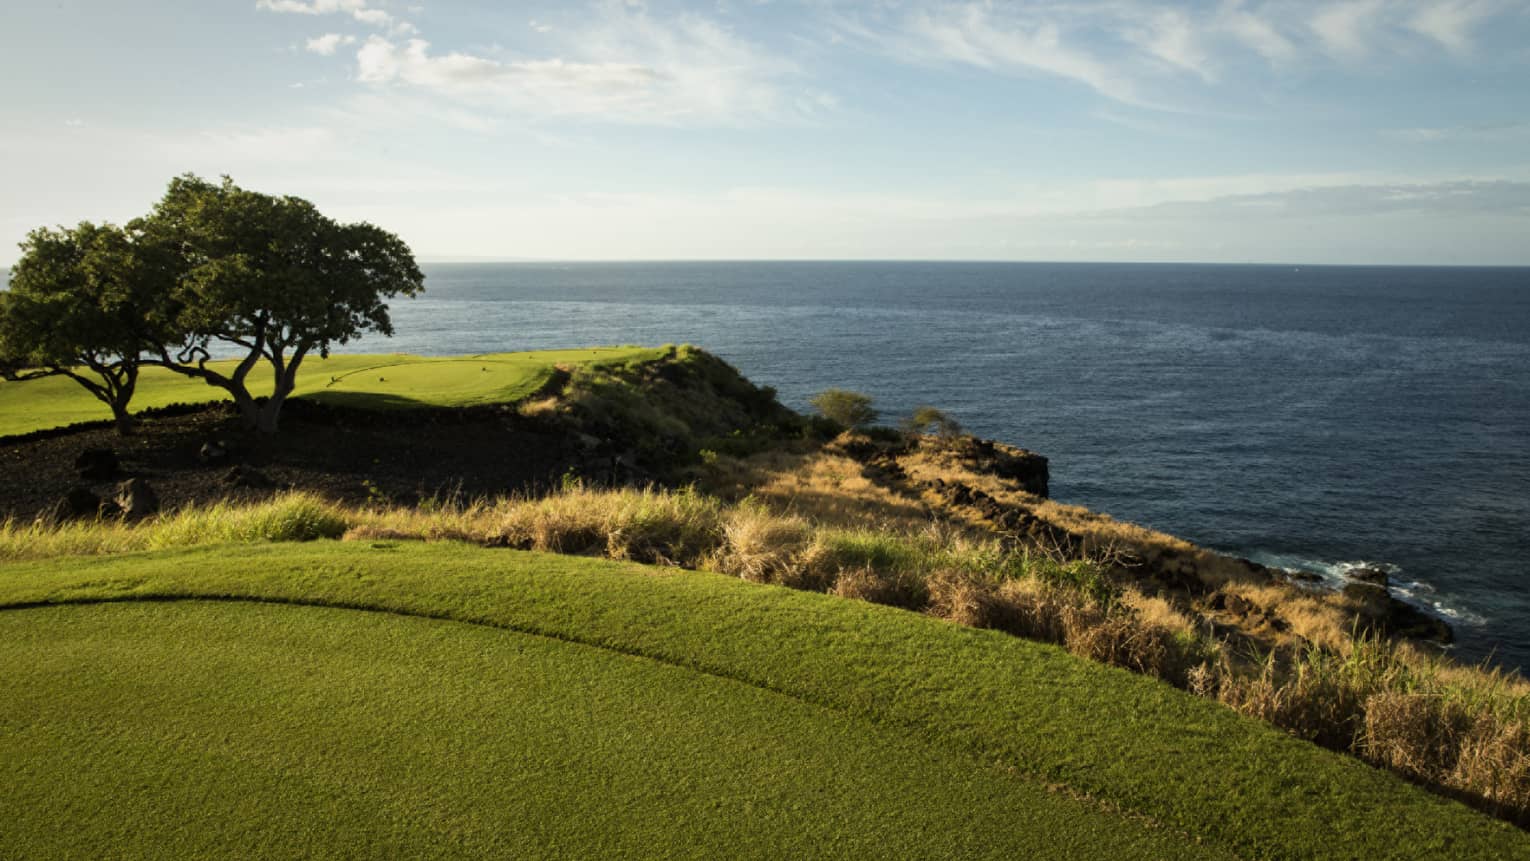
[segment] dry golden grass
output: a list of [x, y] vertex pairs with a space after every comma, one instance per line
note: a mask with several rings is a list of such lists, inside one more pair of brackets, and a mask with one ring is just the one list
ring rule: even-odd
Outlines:
[[834, 593], [841, 597], [912, 610], [920, 610], [927, 606], [929, 601], [929, 590], [926, 581], [918, 575], [906, 572], [883, 572], [867, 566], [841, 570], [835, 580]]
[[1286, 636], [1272, 634], [1266, 638], [1269, 645], [1288, 645], [1300, 642], [1315, 644], [1326, 649], [1342, 652], [1347, 650], [1353, 638], [1353, 615], [1331, 597], [1311, 592], [1289, 584], [1271, 582], [1260, 584], [1234, 582], [1223, 584], [1220, 593], [1237, 596], [1262, 612], [1280, 619], [1289, 627]]
[[217, 543], [275, 541], [296, 541], [339, 537], [346, 529], [349, 512], [317, 495], [305, 492], [288, 492], [261, 503], [237, 505], [224, 502], [166, 512], [137, 524], [117, 518], [67, 522], [58, 526], [9, 520], [0, 523], [0, 560], [23, 560], [82, 555], [102, 555]]
[[801, 515], [823, 524], [862, 527], [869, 525], [911, 528], [930, 521], [930, 509], [918, 500], [891, 490], [865, 476], [862, 465], [849, 457], [822, 451], [802, 452], [769, 451], [743, 459], [718, 459], [721, 473], [735, 496], [751, 496], [777, 511]]

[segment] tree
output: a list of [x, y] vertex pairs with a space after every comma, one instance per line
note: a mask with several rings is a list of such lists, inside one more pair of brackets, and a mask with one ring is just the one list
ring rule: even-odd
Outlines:
[[[152, 363], [228, 391], [249, 428], [274, 433], [283, 404], [295, 387], [296, 373], [303, 359], [314, 351], [327, 358], [332, 345], [347, 343], [366, 332], [393, 334], [386, 299], [398, 295], [415, 296], [423, 289], [423, 277], [407, 245], [394, 235], [368, 223], [342, 224], [324, 216], [307, 200], [289, 196], [276, 197], [239, 188], [226, 176], [218, 185], [189, 174], [174, 179], [151, 215], [131, 226], [154, 238], [155, 247], [174, 248], [179, 270], [168, 290], [176, 338], [160, 347]], [[251, 392], [250, 375], [263, 361], [271, 367], [273, 393], [261, 403]], [[227, 374], [208, 365], [221, 344], [243, 355]]]
[[872, 399], [865, 394], [837, 388], [830, 388], [816, 395], [809, 402], [824, 417], [842, 426], [849, 428], [858, 428], [875, 422], [879, 416], [879, 412], [872, 407]]
[[0, 294], [0, 375], [13, 381], [60, 374], [74, 380], [111, 409], [119, 433], [130, 433], [134, 422], [127, 409], [136, 387], [142, 355], [157, 349], [160, 317], [153, 306], [164, 277], [152, 255], [143, 255], [133, 234], [114, 225], [83, 222], [74, 228], [36, 229], [21, 243], [22, 253], [12, 272], [10, 292]]
[[961, 425], [937, 408], [927, 405], [922, 405], [915, 408], [909, 417], [902, 423], [904, 431], [911, 435], [934, 434], [947, 439], [957, 436], [962, 432]]

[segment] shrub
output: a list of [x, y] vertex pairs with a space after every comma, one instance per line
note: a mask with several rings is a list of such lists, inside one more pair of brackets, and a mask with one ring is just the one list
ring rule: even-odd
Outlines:
[[813, 542], [813, 531], [809, 523], [798, 517], [776, 515], [757, 503], [747, 500], [730, 513], [722, 527], [723, 543], [712, 565], [721, 572], [755, 582], [784, 584], [797, 578], [798, 569], [803, 565], [805, 552]]
[[958, 436], [962, 431], [961, 425], [942, 411], [930, 405], [922, 405], [915, 408], [910, 416], [901, 423], [902, 431], [911, 435], [933, 434], [946, 439]]
[[862, 393], [836, 388], [831, 388], [821, 392], [810, 399], [810, 404], [824, 417], [844, 427], [856, 428], [871, 424], [877, 420], [879, 413], [873, 406], [871, 397]]

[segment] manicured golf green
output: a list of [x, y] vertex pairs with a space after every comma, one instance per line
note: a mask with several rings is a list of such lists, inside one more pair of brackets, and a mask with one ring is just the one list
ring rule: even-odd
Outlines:
[[[295, 396], [341, 405], [372, 408], [455, 407], [514, 402], [536, 391], [550, 378], [556, 366], [625, 362], [660, 355], [661, 350], [636, 347], [610, 347], [590, 349], [491, 354], [453, 357], [425, 357], [403, 354], [335, 354], [326, 359], [311, 355], [300, 365]], [[0, 437], [88, 421], [110, 420], [110, 411], [78, 384], [61, 376], [20, 382], [0, 381]], [[180, 403], [200, 403], [228, 400], [224, 390], [160, 368], [145, 368], [131, 405], [134, 411]], [[269, 366], [264, 364], [252, 375], [262, 383], [251, 387], [256, 396], [270, 392]], [[216, 369], [227, 374], [235, 365], [233, 361], [210, 363]]]
[[[11, 837], [0, 837], [0, 855], [19, 857], [166, 854], [194, 857], [434, 857], [953, 857], [1153, 858], [1178, 849], [1168, 835], [1109, 815], [958, 753], [846, 715], [742, 683], [594, 647], [473, 625], [349, 610], [252, 604], [178, 602], [94, 605], [0, 612], [0, 658], [7, 703], [0, 707], [0, 758], [11, 765], [0, 810]], [[1190, 857], [1225, 857], [1205, 849]]]
[[68, 558], [0, 566], [0, 733], [9, 782], [0, 802], [0, 855], [92, 854], [104, 847], [162, 846], [167, 854], [363, 854], [766, 855], [1083, 857], [1530, 858], [1530, 835], [1377, 771], [1149, 679], [1081, 660], [1048, 646], [882, 607], [698, 573], [451, 544], [318, 542], [214, 547], [114, 557]]

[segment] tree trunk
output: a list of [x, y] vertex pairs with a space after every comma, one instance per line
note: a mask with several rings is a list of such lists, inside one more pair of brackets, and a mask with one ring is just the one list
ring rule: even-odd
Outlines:
[[[263, 433], [273, 433], [277, 431], [281, 412], [286, 400], [295, 389], [297, 369], [310, 348], [306, 345], [299, 345], [288, 360], [283, 361], [279, 358], [272, 361], [276, 373], [272, 395], [262, 407], [256, 429]], [[281, 351], [276, 350], [277, 356]]]
[[111, 403], [111, 408], [114, 419], [116, 432], [121, 436], [128, 436], [133, 434], [135, 429], [135, 421], [127, 409], [125, 403]]
[[239, 412], [242, 422], [247, 428], [259, 430], [261, 422], [261, 408], [247, 392], [240, 390], [231, 390], [226, 388], [230, 393]]
[[256, 429], [263, 433], [275, 433], [278, 429], [280, 414], [286, 399], [295, 388], [295, 365], [278, 377], [271, 397], [261, 406], [257, 422]]
[[261, 407], [255, 426], [257, 431], [264, 433], [277, 433], [281, 409], [285, 398], [279, 399], [274, 395]]

